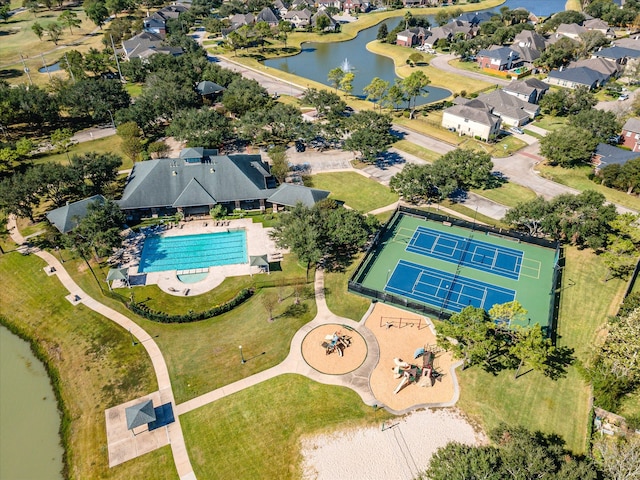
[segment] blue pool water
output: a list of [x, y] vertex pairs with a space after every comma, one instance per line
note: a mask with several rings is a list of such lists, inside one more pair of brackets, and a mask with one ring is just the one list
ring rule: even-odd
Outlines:
[[246, 235], [244, 230], [206, 234], [178, 236], [151, 236], [146, 239], [143, 247], [139, 267], [139, 271], [143, 273], [176, 270], [186, 270], [233, 264], [247, 263], [247, 256]]

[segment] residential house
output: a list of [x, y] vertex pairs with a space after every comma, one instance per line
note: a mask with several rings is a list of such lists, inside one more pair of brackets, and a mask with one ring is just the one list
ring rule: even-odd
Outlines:
[[473, 38], [477, 32], [477, 28], [468, 23], [456, 19], [440, 27], [434, 27], [428, 30], [423, 45], [433, 48], [439, 40], [443, 39], [448, 41], [452, 40], [455, 36], [460, 35], [466, 40]]
[[403, 4], [404, 7], [409, 8], [413, 8], [421, 6], [425, 4], [423, 0], [402, 0]]
[[94, 196], [75, 202], [53, 210], [46, 213], [46, 216], [49, 222], [61, 233], [65, 234], [73, 230], [87, 214], [89, 205], [95, 202], [101, 204], [105, 202], [105, 198], [101, 195], [94, 195]]
[[343, 0], [343, 8], [345, 12], [349, 13], [364, 13], [368, 11], [370, 7], [370, 2], [365, 0]]
[[318, 19], [323, 16], [328, 18], [329, 22], [328, 26], [323, 31], [334, 31], [339, 30], [338, 23], [324, 10], [320, 10], [311, 17], [311, 24], [315, 29]]
[[396, 40], [396, 44], [402, 46], [412, 47], [416, 45], [421, 45], [425, 42], [425, 38], [429, 36], [429, 31], [422, 27], [415, 27], [402, 31], [397, 34]]
[[480, 95], [475, 99], [489, 107], [492, 114], [501, 118], [503, 124], [507, 124], [513, 126], [520, 126], [525, 124], [534, 119], [539, 113], [539, 106], [509, 94], [500, 89]]
[[516, 52], [522, 62], [522, 66], [528, 69], [532, 69], [535, 68], [534, 62], [541, 57], [541, 51], [534, 48], [528, 47], [523, 47], [519, 45], [511, 45], [510, 48]]
[[542, 96], [550, 89], [548, 84], [536, 78], [528, 78], [523, 80], [514, 80], [502, 89], [507, 94], [512, 95], [526, 102], [533, 104], [537, 104]]
[[633, 159], [640, 158], [640, 152], [629, 151], [615, 146], [604, 143], [599, 143], [596, 148], [596, 149], [591, 158], [591, 162], [594, 167], [596, 174], [603, 168], [609, 165], [615, 164], [622, 165]]
[[293, 0], [289, 8], [289, 10], [302, 10], [310, 7], [314, 4], [306, 0]]
[[468, 12], [464, 13], [452, 20], [457, 20], [468, 23], [470, 25], [476, 27], [485, 22], [490, 21], [492, 17], [497, 14], [490, 12]]
[[589, 89], [600, 87], [608, 80], [608, 76], [599, 72], [586, 67], [578, 67], [550, 71], [545, 81], [550, 84], [570, 88], [576, 88], [580, 86], [585, 86]]
[[240, 13], [230, 16], [231, 31], [235, 30], [245, 25], [249, 25], [254, 24], [256, 20], [255, 16], [251, 13], [243, 14]]
[[541, 52], [546, 48], [546, 42], [545, 38], [541, 35], [534, 31], [528, 30], [523, 30], [515, 36], [511, 47], [518, 46], [531, 48], [537, 50]]
[[121, 209], [131, 218], [137, 218], [159, 214], [171, 214], [179, 211], [186, 215], [206, 214], [215, 205], [224, 205], [228, 210], [239, 209], [265, 209], [270, 202], [269, 197], [276, 194], [277, 204], [284, 205], [300, 199], [304, 202], [310, 199], [322, 199], [327, 197], [323, 192], [304, 192], [305, 186], [290, 190], [286, 187], [276, 188], [275, 178], [271, 175], [268, 164], [263, 162], [260, 155], [218, 155], [217, 151], [200, 148], [185, 148], [177, 158], [165, 158], [136, 163], [129, 176], [121, 199], [117, 202]]
[[477, 61], [480, 67], [495, 70], [510, 70], [522, 66], [523, 62], [518, 53], [514, 50], [508, 47], [498, 46], [494, 46], [489, 49], [480, 50], [477, 55]]
[[499, 133], [500, 130], [501, 120], [498, 116], [491, 114], [487, 107], [480, 106], [481, 102], [477, 102], [473, 104], [457, 105], [448, 108], [443, 111], [442, 125], [444, 128], [453, 129], [461, 135], [466, 135], [479, 138], [486, 141]]
[[617, 46], [606, 48], [593, 53], [593, 58], [603, 58], [613, 62], [619, 65], [626, 65], [631, 60], [635, 60], [640, 59], [640, 50], [633, 49]]
[[150, 15], [143, 19], [143, 27], [145, 31], [163, 36], [167, 33], [166, 28], [166, 24], [169, 19], [177, 19], [181, 13], [185, 12], [190, 8], [181, 4], [167, 6]]
[[563, 36], [575, 40], [580, 41], [580, 35], [586, 32], [588, 30], [582, 26], [578, 24], [573, 23], [571, 24], [560, 24], [556, 30], [556, 35]]
[[289, 10], [289, 7], [282, 1], [284, 0], [275, 0], [273, 3], [273, 7], [281, 18], [283, 18]]
[[316, 7], [319, 9], [325, 9], [329, 7], [333, 7], [339, 9], [337, 10], [342, 10], [343, 8], [342, 1], [340, 0], [315, 0]]
[[180, 47], [170, 47], [165, 45], [163, 39], [160, 35], [148, 32], [143, 32], [127, 40], [122, 41], [124, 59], [129, 60], [136, 58], [145, 59], [154, 54], [159, 53], [177, 56], [181, 55], [184, 50]]
[[264, 7], [258, 14], [255, 19], [256, 23], [259, 22], [265, 22], [272, 27], [276, 27], [279, 23], [279, 19], [277, 15], [268, 7]]
[[640, 152], [640, 118], [632, 117], [627, 120], [623, 126], [621, 136], [622, 134], [623, 144], [624, 146], [631, 149], [634, 152]]
[[617, 46], [634, 50], [640, 50], [640, 35], [635, 35], [627, 38], [617, 39], [612, 43], [612, 46]]
[[605, 37], [610, 38], [616, 38], [615, 30], [611, 29], [608, 23], [603, 20], [596, 18], [591, 19], [583, 21], [583, 27], [588, 31], [598, 31], [602, 33]]
[[306, 8], [302, 10], [294, 10], [290, 11], [285, 14], [284, 19], [290, 23], [296, 28], [303, 28], [308, 26], [311, 22], [312, 12]]
[[592, 58], [588, 59], [585, 59], [572, 62], [566, 67], [569, 69], [574, 68], [585, 67], [607, 76], [608, 79], [618, 76], [622, 68], [622, 67], [614, 62], [601, 58]]

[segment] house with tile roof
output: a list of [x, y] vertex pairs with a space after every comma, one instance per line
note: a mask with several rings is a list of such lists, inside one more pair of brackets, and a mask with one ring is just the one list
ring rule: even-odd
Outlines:
[[64, 234], [71, 232], [87, 214], [88, 206], [95, 202], [102, 204], [107, 200], [101, 195], [97, 195], [78, 201], [50, 211], [46, 213], [47, 220], [59, 231]]
[[569, 68], [558, 70], [552, 70], [544, 81], [552, 85], [556, 85], [573, 89], [581, 86], [585, 86], [589, 89], [598, 88], [608, 81], [609, 77], [606, 75], [586, 67], [578, 67], [576, 68]]
[[608, 23], [603, 20], [597, 18], [594, 18], [583, 21], [583, 27], [588, 31], [599, 31], [608, 38], [615, 38], [616, 36], [615, 31], [610, 27]]
[[534, 119], [539, 114], [539, 106], [521, 99], [513, 95], [508, 94], [501, 89], [498, 89], [491, 92], [480, 95], [476, 99], [489, 107], [492, 114], [501, 118], [503, 124], [507, 124], [513, 126], [520, 126], [525, 124]]
[[627, 120], [624, 125], [621, 133], [623, 140], [623, 145], [628, 148], [629, 148], [634, 152], [640, 152], [640, 118], [632, 117]]
[[512, 48], [517, 45], [521, 47], [526, 47], [535, 49], [541, 52], [546, 48], [546, 41], [544, 37], [538, 33], [534, 31], [528, 30], [523, 30], [515, 36], [512, 44]]
[[442, 124], [444, 128], [455, 130], [460, 135], [466, 135], [479, 138], [486, 141], [499, 134], [501, 122], [500, 117], [492, 114], [487, 107], [483, 107], [481, 102], [460, 105], [454, 105], [448, 108], [443, 111]]
[[278, 26], [279, 21], [278, 16], [274, 13], [272, 9], [268, 7], [264, 7], [257, 15], [255, 21], [258, 22], [264, 21], [272, 27]]
[[124, 57], [127, 61], [136, 58], [145, 59], [154, 54], [158, 53], [178, 56], [183, 53], [182, 47], [173, 47], [165, 45], [164, 40], [160, 35], [144, 31], [130, 39], [122, 41]]
[[165, 158], [136, 163], [129, 176], [121, 198], [117, 202], [120, 208], [131, 218], [139, 218], [148, 216], [181, 212], [186, 216], [207, 214], [214, 205], [222, 205], [228, 210], [241, 209], [245, 210], [256, 209], [264, 210], [271, 203], [270, 196], [275, 195], [277, 205], [291, 206], [292, 199], [298, 198], [305, 204], [314, 199], [321, 200], [327, 197], [322, 191], [306, 191], [307, 187], [301, 187], [292, 190], [282, 186], [278, 187], [275, 179], [271, 174], [269, 165], [263, 162], [260, 155], [235, 154], [231, 155], [219, 155], [217, 150], [199, 147], [182, 149], [178, 158]]
[[588, 30], [580, 25], [575, 23], [569, 24], [565, 24], [563, 23], [558, 26], [556, 30], [556, 35], [567, 37], [574, 40], [580, 41], [580, 35], [586, 32]]
[[312, 13], [309, 9], [306, 8], [302, 10], [290, 10], [285, 14], [284, 19], [290, 23], [296, 28], [303, 28], [309, 25], [311, 21]]

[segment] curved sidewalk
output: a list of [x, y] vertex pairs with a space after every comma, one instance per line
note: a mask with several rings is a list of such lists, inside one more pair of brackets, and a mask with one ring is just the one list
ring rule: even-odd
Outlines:
[[[130, 332], [145, 349], [150, 357], [156, 376], [162, 404], [170, 402], [175, 411], [176, 407], [167, 366], [160, 349], [152, 337], [143, 329], [134, 322], [122, 314], [100, 303], [85, 293], [75, 282], [58, 259], [48, 252], [40, 250], [30, 250], [36, 255], [41, 258], [51, 267], [55, 268], [55, 274], [66, 289], [77, 299], [77, 303], [82, 303], [87, 307], [119, 325]], [[175, 416], [175, 422], [167, 426], [167, 430], [177, 471], [181, 480], [195, 480], [195, 475], [189, 459], [183, 434], [178, 416]], [[12, 239], [20, 246], [24, 246], [25, 240], [18, 231], [14, 216], [9, 217], [8, 226]]]

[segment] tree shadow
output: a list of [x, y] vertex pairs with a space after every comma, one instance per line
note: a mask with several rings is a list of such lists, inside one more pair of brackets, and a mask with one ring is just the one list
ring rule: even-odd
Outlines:
[[575, 362], [574, 348], [563, 346], [561, 347], [556, 347], [553, 354], [549, 357], [545, 374], [547, 376], [553, 380], [557, 380], [563, 378], [567, 375], [567, 368]]
[[3, 79], [16, 78], [21, 76], [23, 72], [21, 70], [17, 69], [3, 69], [1, 70], [0, 71], [0, 79]]
[[290, 317], [288, 318], [295, 317], [300, 317], [307, 313], [309, 309], [308, 305], [305, 303], [294, 304], [290, 305], [286, 308], [284, 312], [277, 317], [278, 318], [284, 317], [285, 318]]

